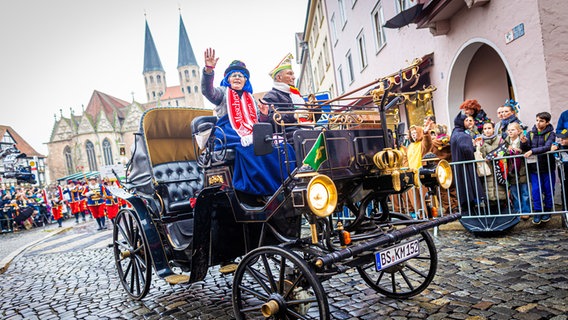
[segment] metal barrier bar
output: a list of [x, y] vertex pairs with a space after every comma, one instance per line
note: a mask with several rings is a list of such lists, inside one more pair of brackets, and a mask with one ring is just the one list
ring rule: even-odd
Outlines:
[[[484, 194], [479, 194], [478, 189], [474, 190], [474, 196], [470, 198], [469, 185], [457, 182], [454, 175], [455, 195], [451, 195], [450, 189], [446, 190], [439, 188], [435, 192], [439, 202], [438, 215], [442, 216], [457, 212], [462, 212], [462, 219], [484, 217], [515, 216], [529, 216], [547, 214], [560, 214], [568, 212], [568, 200], [566, 196], [564, 181], [566, 177], [562, 163], [557, 159], [553, 168], [544, 169], [536, 162], [536, 181], [541, 187], [545, 182], [553, 193], [552, 206], [551, 210], [544, 211], [545, 201], [543, 196], [537, 199], [543, 211], [535, 212], [534, 207], [535, 201], [531, 187], [529, 163], [525, 157], [521, 155], [499, 157], [489, 162], [492, 171], [490, 176], [480, 177], [477, 173], [477, 163], [485, 160], [475, 160], [455, 162], [450, 163], [454, 172], [459, 169], [465, 177], [468, 169], [474, 171]], [[404, 193], [391, 195], [389, 199], [389, 211], [403, 213], [418, 219], [427, 219], [428, 215], [426, 211], [427, 204], [425, 191], [421, 188], [413, 188]], [[495, 170], [495, 165], [501, 160], [509, 162], [510, 159], [520, 159], [520, 164], [526, 172], [526, 186], [528, 193], [528, 210], [522, 211], [523, 203], [521, 185], [522, 178], [517, 175], [512, 175], [504, 185], [499, 184]], [[344, 207], [335, 213], [336, 217], [347, 220], [351, 219], [348, 208]], [[554, 177], [544, 182], [540, 172]], [[371, 209], [381, 211], [380, 208], [369, 207], [367, 211], [368, 215]], [[552, 156], [563, 150], [547, 152]], [[489, 200], [491, 192], [495, 194], [495, 200]], [[499, 189], [504, 191], [504, 197], [499, 197]], [[466, 199], [461, 199], [460, 193], [467, 194]], [[495, 190], [490, 191], [491, 181]], [[460, 188], [465, 188], [465, 193], [460, 192]], [[452, 204], [452, 197], [457, 204]], [[562, 204], [556, 203], [555, 198]]]

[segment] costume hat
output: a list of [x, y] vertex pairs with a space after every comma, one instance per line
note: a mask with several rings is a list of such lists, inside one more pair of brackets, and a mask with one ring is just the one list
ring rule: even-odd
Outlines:
[[237, 60], [233, 60], [224, 73], [224, 76], [226, 76], [232, 71], [238, 71], [242, 72], [246, 75], [247, 79], [250, 78], [250, 74], [244, 62]]
[[290, 53], [288, 53], [272, 71], [271, 70], [269, 74], [274, 80], [276, 75], [276, 74], [281, 71], [287, 69], [292, 69], [291, 60], [293, 59], [293, 55]]

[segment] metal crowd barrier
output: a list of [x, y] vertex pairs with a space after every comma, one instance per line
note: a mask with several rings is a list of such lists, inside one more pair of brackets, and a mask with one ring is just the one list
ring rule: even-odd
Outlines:
[[[486, 160], [477, 160], [454, 162], [450, 163], [454, 177], [454, 182], [449, 190], [438, 188], [437, 193], [438, 206], [435, 215], [442, 216], [458, 211], [462, 213], [462, 219], [469, 219], [482, 217], [525, 216], [530, 216], [546, 214], [561, 214], [565, 215], [564, 219], [568, 219], [568, 211], [564, 180], [566, 178], [563, 165], [559, 158], [559, 151], [552, 151], [547, 153], [555, 157], [555, 167], [542, 170], [536, 161], [537, 173], [547, 173], [555, 177], [554, 181], [549, 181], [549, 187], [553, 190], [554, 198], [551, 210], [544, 211], [545, 205], [543, 195], [539, 200], [543, 211], [539, 212], [534, 211], [535, 200], [532, 196], [529, 166], [527, 159], [522, 155], [499, 157], [487, 162], [491, 170], [491, 175], [482, 177], [477, 174], [477, 163]], [[390, 196], [389, 207], [390, 212], [400, 212], [411, 216], [417, 219], [425, 219], [432, 218], [432, 214], [428, 209], [426, 197], [427, 190], [424, 186], [420, 188], [413, 188], [404, 193]], [[499, 161], [509, 162], [510, 159], [520, 159], [520, 165], [527, 173], [527, 199], [522, 200], [521, 189], [513, 185], [519, 185], [519, 175], [510, 175], [506, 184], [499, 184], [495, 167]], [[456, 181], [456, 171], [461, 169], [464, 173], [467, 169], [474, 171], [476, 180], [472, 184], [478, 184], [479, 188], [470, 192], [468, 185]], [[335, 213], [338, 218], [349, 220], [352, 216], [347, 208], [342, 209]], [[528, 201], [524, 211], [517, 210], [513, 199], [521, 199], [516, 203], [520, 209]], [[503, 191], [504, 197], [498, 197], [498, 190]], [[491, 184], [499, 187], [491, 191]], [[369, 206], [368, 212], [378, 208]], [[539, 183], [543, 182], [539, 174]], [[462, 194], [466, 194], [466, 198], [464, 200]], [[512, 194], [516, 192], [516, 198]]]

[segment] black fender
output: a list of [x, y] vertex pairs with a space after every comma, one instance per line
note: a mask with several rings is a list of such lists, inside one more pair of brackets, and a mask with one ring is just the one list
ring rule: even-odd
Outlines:
[[132, 196], [126, 199], [131, 204], [139, 219], [147, 242], [149, 246], [153, 264], [157, 275], [162, 278], [175, 274], [169, 266], [167, 256], [164, 250], [160, 236], [156, 226], [153, 221], [149, 209], [144, 200], [138, 197]]

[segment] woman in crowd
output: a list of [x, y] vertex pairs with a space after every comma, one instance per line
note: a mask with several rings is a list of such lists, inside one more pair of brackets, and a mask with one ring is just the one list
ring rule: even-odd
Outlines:
[[[475, 169], [475, 165], [470, 163], [466, 164], [458, 164], [454, 165], [454, 176], [458, 193], [458, 200], [462, 211], [469, 210], [473, 210], [472, 206], [478, 205], [484, 202], [485, 198], [485, 193]], [[454, 121], [454, 128], [451, 135], [450, 141], [452, 161], [456, 162], [465, 161], [470, 161], [475, 159], [474, 154], [475, 151], [473, 139], [466, 131], [467, 114], [460, 112], [456, 117]], [[468, 100], [459, 108], [463, 110], [463, 105], [472, 103]]]

